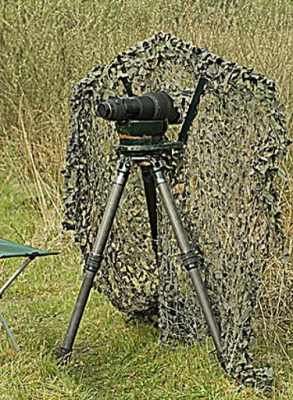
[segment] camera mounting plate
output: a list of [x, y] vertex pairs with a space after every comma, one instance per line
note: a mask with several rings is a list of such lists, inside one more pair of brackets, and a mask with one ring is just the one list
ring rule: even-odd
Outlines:
[[165, 150], [176, 149], [181, 149], [185, 146], [182, 142], [174, 141], [168, 141], [165, 135], [168, 125], [167, 120], [130, 121], [127, 121], [116, 123], [116, 127], [119, 134], [120, 141], [119, 145], [114, 145], [115, 150], [119, 154], [135, 155], [142, 154], [162, 154]]

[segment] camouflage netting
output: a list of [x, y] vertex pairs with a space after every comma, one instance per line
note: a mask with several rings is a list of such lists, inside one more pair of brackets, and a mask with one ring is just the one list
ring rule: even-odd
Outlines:
[[[228, 62], [204, 49], [195, 47], [168, 34], [160, 33], [149, 40], [139, 43], [128, 51], [121, 54], [107, 65], [94, 68], [73, 90], [71, 127], [72, 133], [68, 143], [65, 177], [65, 227], [74, 230], [85, 261], [90, 250], [115, 176], [117, 156], [112, 145], [119, 142], [114, 124], [97, 118], [97, 104], [112, 95], [127, 96], [120, 78], [126, 77], [131, 82], [134, 93], [138, 95], [153, 91], [164, 90], [171, 95], [182, 115], [186, 116], [189, 100], [181, 94], [184, 88], [194, 89], [201, 75], [208, 80], [200, 103], [198, 115], [190, 130], [188, 143], [183, 152], [174, 154], [169, 160], [168, 177], [185, 226], [193, 244], [203, 255], [202, 270], [209, 296], [221, 330], [221, 339], [228, 372], [240, 382], [267, 385], [272, 377], [270, 368], [253, 368], [249, 347], [253, 334], [251, 323], [261, 274], [270, 258], [276, 256], [282, 247], [282, 233], [274, 179], [278, 173], [278, 161], [285, 152], [288, 142], [285, 136], [284, 116], [272, 81], [250, 69]], [[132, 317], [156, 317], [161, 331], [161, 342], [173, 344], [179, 340], [189, 343], [199, 340], [206, 335], [206, 325], [188, 276], [181, 266], [180, 254], [167, 218], [159, 201], [159, 264], [156, 264], [151, 246], [151, 237], [142, 181], [139, 170], [133, 167], [107, 246], [104, 260], [96, 281], [96, 288], [107, 296], [115, 307]], [[180, 126], [169, 126], [167, 134], [170, 138], [177, 138]]]

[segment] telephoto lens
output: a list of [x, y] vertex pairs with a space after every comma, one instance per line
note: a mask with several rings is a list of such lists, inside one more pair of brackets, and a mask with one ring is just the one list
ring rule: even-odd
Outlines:
[[105, 119], [113, 121], [134, 120], [166, 120], [171, 124], [175, 124], [180, 122], [180, 115], [176, 108], [174, 107], [172, 98], [168, 94], [163, 91], [158, 92], [148, 93], [142, 96], [125, 98], [121, 97], [113, 97], [98, 105], [97, 111], [99, 116]]

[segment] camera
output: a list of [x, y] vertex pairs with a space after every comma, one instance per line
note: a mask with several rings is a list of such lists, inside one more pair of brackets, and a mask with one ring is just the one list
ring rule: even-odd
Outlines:
[[108, 120], [120, 122], [130, 120], [146, 121], [151, 120], [167, 120], [168, 123], [173, 124], [180, 123], [180, 115], [177, 109], [174, 107], [173, 100], [167, 93], [163, 91], [155, 92], [148, 93], [142, 96], [138, 96], [125, 98], [121, 97], [111, 97], [106, 101], [99, 104], [97, 110], [98, 116]]

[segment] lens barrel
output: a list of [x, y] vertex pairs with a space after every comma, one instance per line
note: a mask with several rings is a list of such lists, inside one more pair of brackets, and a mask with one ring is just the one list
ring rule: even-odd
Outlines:
[[98, 105], [97, 111], [99, 116], [105, 119], [114, 121], [133, 120], [166, 120], [171, 124], [179, 123], [180, 115], [175, 107], [174, 107], [172, 98], [165, 92], [158, 92], [148, 93], [139, 97], [131, 97], [127, 98], [117, 97], [110, 98], [106, 101]]

